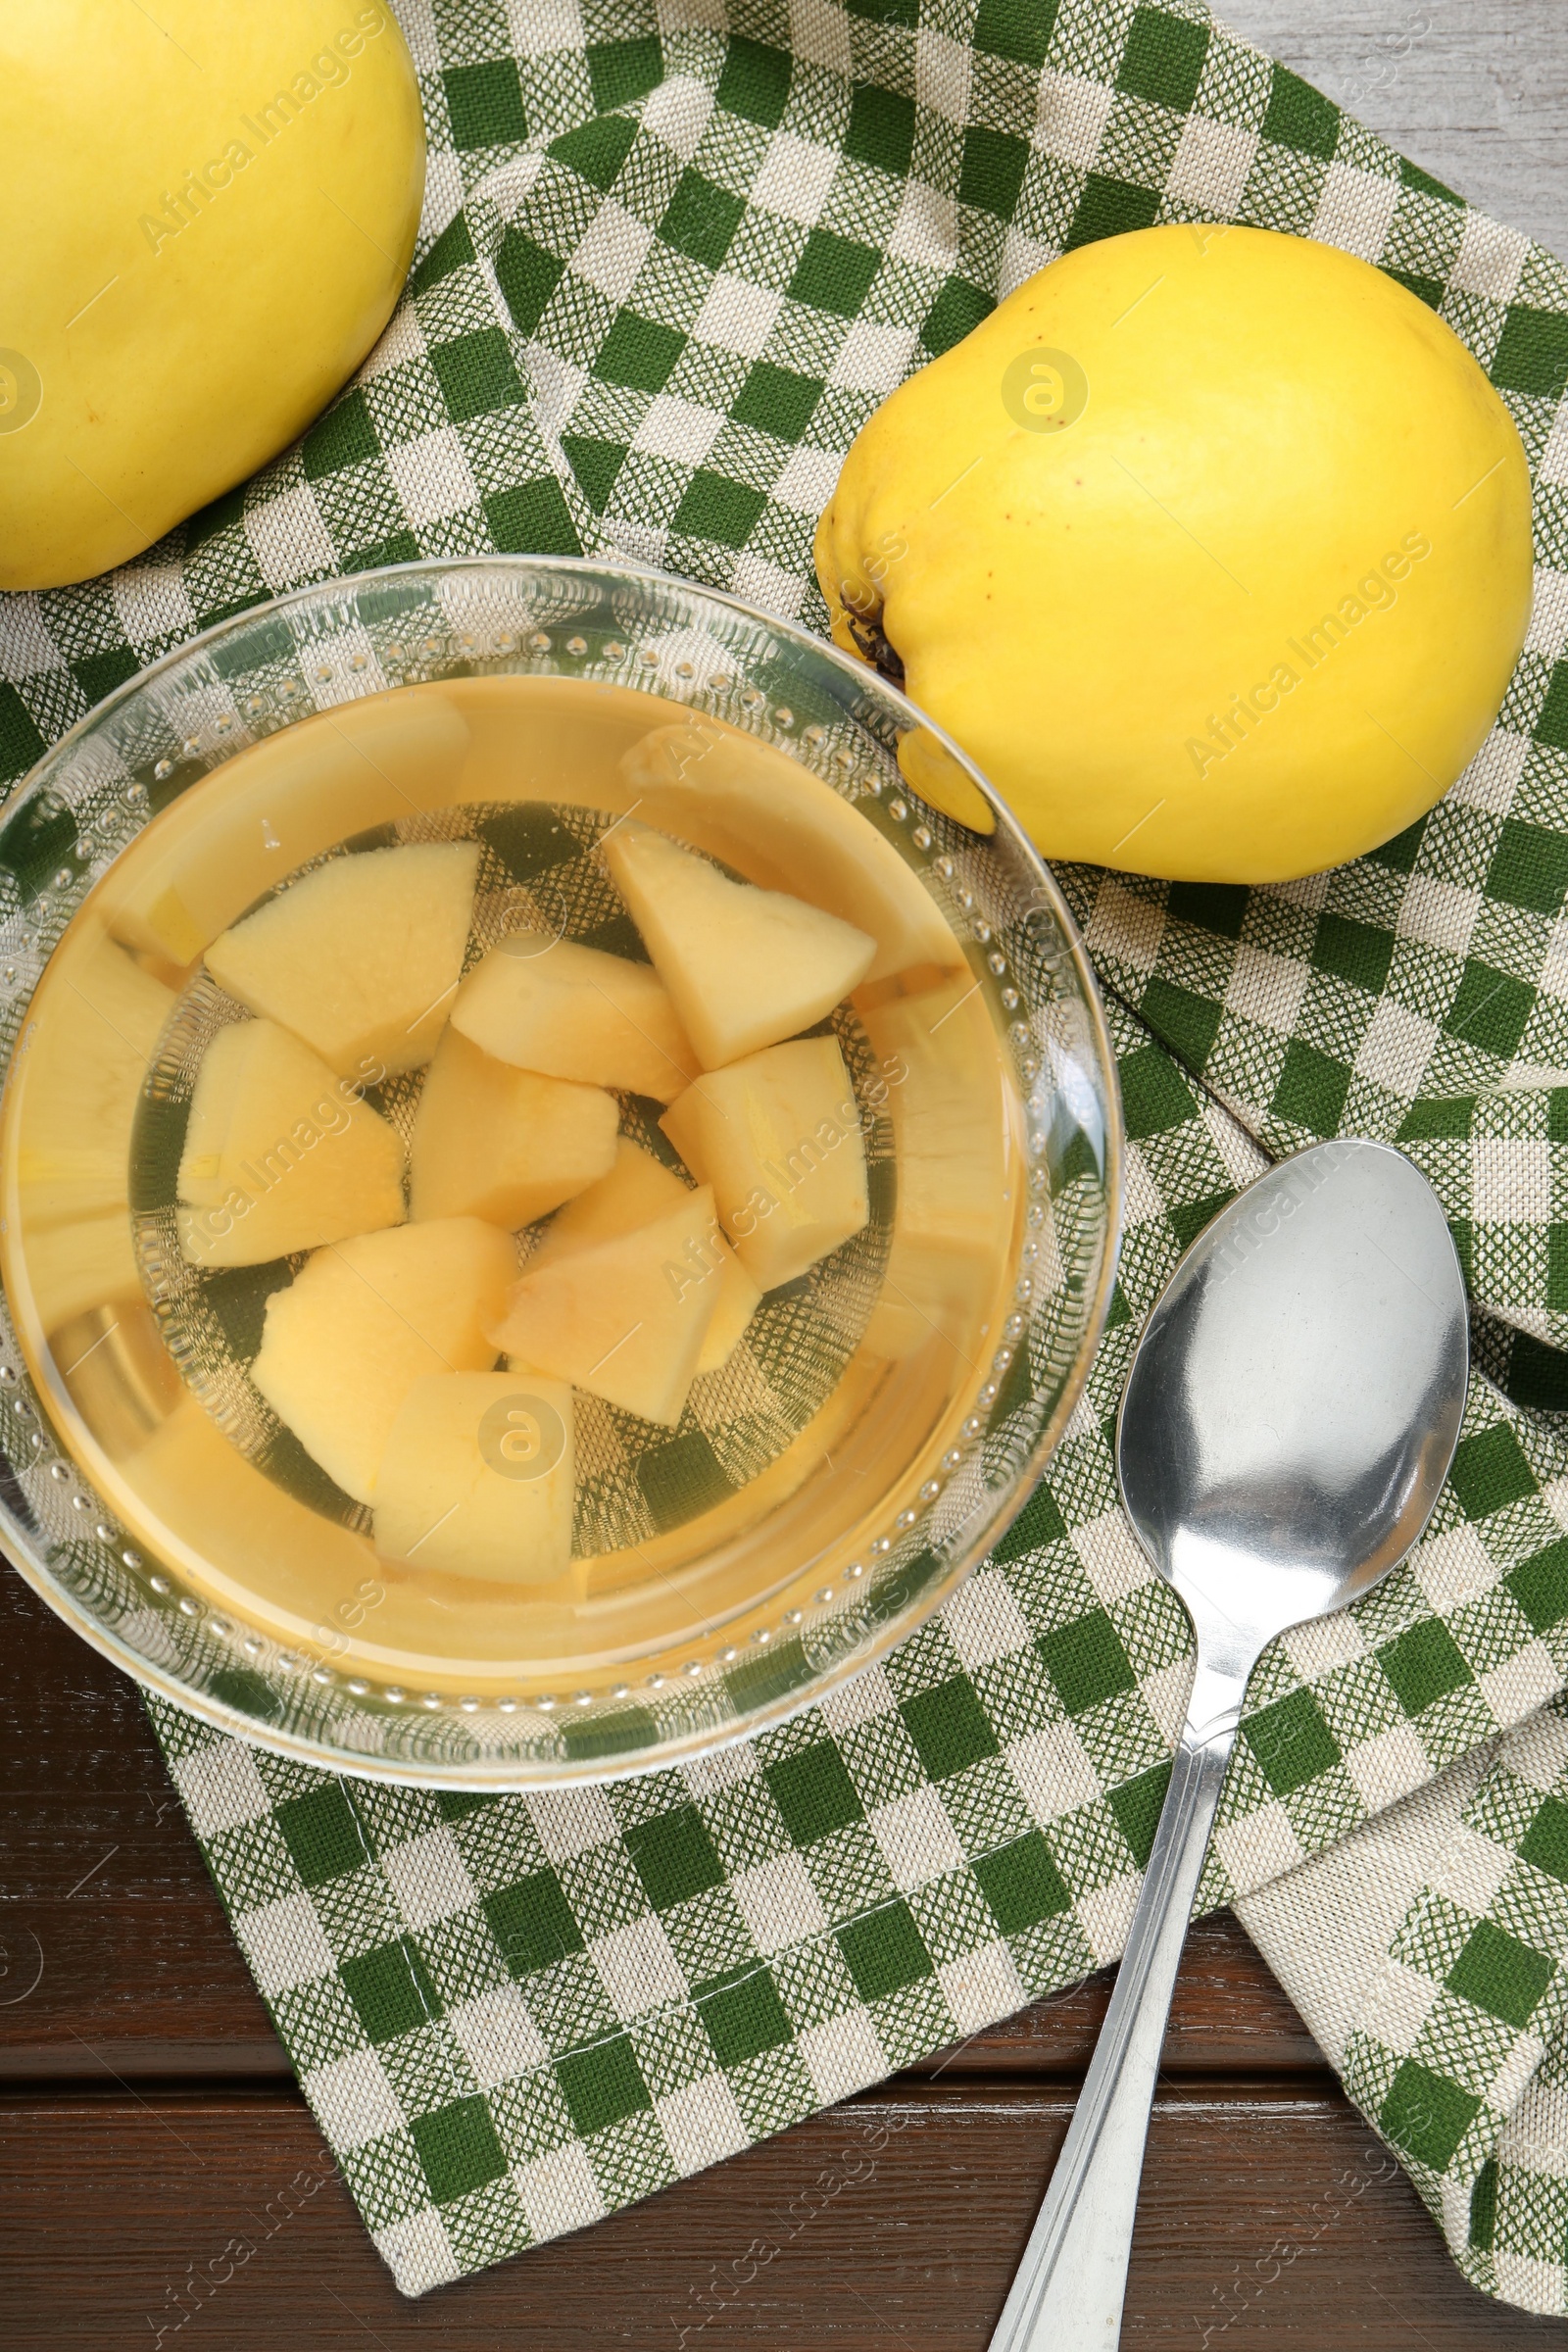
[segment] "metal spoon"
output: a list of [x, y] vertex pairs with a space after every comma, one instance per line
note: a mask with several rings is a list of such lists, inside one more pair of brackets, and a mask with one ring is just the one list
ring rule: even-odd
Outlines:
[[1185, 1601], [1197, 1634], [1197, 1674], [1169, 1788], [1105, 2023], [1048, 2192], [991, 2343], [994, 2352], [1115, 2352], [1149, 2118], [1177, 1968], [1251, 1666], [1276, 1635], [1344, 1606], [1387, 1575], [1418, 1538], [1432, 1510], [1456, 1445], [1469, 1369], [1466, 1300], [1456, 1253], [1436, 1196], [1402, 1154], [1371, 1142], [1328, 1142], [1278, 1165], [1214, 1219], [1185, 1254], [1146, 1327], [1120, 1410], [1116, 1464], [1124, 1502], [1145, 1550]]

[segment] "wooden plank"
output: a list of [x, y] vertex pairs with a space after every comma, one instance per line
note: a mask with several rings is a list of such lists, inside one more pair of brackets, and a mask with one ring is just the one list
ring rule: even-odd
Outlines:
[[[287, 2078], [287, 2064], [228, 1929], [130, 1683], [73, 1637], [15, 1577], [0, 1587], [0, 2080]], [[1165, 2065], [1175, 2075], [1230, 2069], [1321, 2071], [1322, 2060], [1294, 2010], [1234, 1919], [1226, 1913], [1196, 1926], [1177, 1997]], [[1104, 1972], [922, 2066], [923, 2074], [1077, 2073], [1088, 2061], [1108, 1995], [1109, 1974]]]
[[[1168, 2079], [1263, 2073], [1320, 2081], [1332, 2078], [1326, 2061], [1291, 2003], [1232, 1913], [1224, 1911], [1196, 1922], [1189, 1934], [1161, 2064]], [[1104, 2014], [1115, 1973], [1107, 1968], [1055, 1994], [954, 2049], [943, 2051], [908, 2071], [916, 2078], [940, 2079], [1006, 2077], [1076, 2079], [1089, 2063]]]
[[73, 1635], [9, 1572], [0, 1586], [0, 2074], [286, 2074], [285, 2063], [162, 1763], [134, 1686]]
[[[1070, 2112], [1068, 2096], [1046, 2086], [972, 2086], [869, 2094], [598, 2226], [411, 2305], [392, 2288], [302, 2108], [284, 2094], [0, 2101], [0, 2229], [8, 2239], [7, 2352], [42, 2352], [47, 2345], [200, 2345], [203, 2352], [261, 2352], [268, 2346], [352, 2352], [440, 2340], [444, 2352], [495, 2352], [499, 2343], [639, 2352], [981, 2352]], [[1461, 2282], [1406, 2180], [1339, 2097], [1238, 2082], [1222, 2095], [1165, 2094], [1156, 2109], [1129, 2293], [1125, 2345], [1224, 2344], [1224, 2351], [1495, 2352], [1544, 2342], [1540, 2323], [1484, 2299]]]

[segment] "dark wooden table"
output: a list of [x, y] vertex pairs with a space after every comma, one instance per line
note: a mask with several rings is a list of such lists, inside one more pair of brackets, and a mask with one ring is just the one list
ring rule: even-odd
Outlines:
[[[410, 2304], [394, 2290], [331, 2165], [240, 1959], [129, 1684], [60, 1626], [8, 1570], [0, 1576], [0, 2348], [154, 2352], [158, 2341], [192, 2352], [334, 2352], [436, 2342], [454, 2352], [631, 2346], [634, 2352], [982, 2352], [1064, 2130], [1106, 1997], [1103, 1976], [602, 2226]], [[1222, 1914], [1195, 1930], [1179, 1989], [1152, 2135], [1123, 2341], [1135, 2345], [1487, 2352], [1565, 2340], [1568, 2329], [1489, 2303], [1462, 2282], [1409, 2185], [1349, 2107], [1304, 2029], [1233, 1920]], [[189, 2281], [197, 2273], [216, 2282], [191, 2317]]]

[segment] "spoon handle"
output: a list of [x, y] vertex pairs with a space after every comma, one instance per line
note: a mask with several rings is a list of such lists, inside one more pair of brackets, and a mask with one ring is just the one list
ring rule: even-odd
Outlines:
[[1065, 2142], [989, 2348], [997, 2352], [1116, 2352], [1148, 2126], [1175, 1979], [1236, 1728], [1234, 1721], [1202, 1744], [1177, 1747], [1170, 1784], [1109, 2007]]

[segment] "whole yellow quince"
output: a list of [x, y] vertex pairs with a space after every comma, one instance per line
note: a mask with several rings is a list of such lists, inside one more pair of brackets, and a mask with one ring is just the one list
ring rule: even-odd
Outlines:
[[[1393, 278], [1338, 248], [1249, 227], [1167, 225], [1084, 246], [1034, 275], [965, 339], [896, 390], [857, 436], [816, 537], [816, 565], [839, 644], [885, 668], [973, 757], [1047, 854], [1173, 878], [1251, 883], [1292, 878], [1345, 861], [1387, 841], [1433, 806], [1474, 756], [1496, 712], [1528, 627], [1532, 589], [1531, 491], [1525, 453], [1504, 404], [1451, 329]], [[912, 781], [960, 816], [973, 810], [952, 761], [946, 788], [935, 737], [914, 735], [903, 754]]]
[[405, 39], [383, 0], [162, 0], [151, 10], [122, 0], [8, 0], [0, 14], [0, 180], [11, 229], [0, 257], [0, 589], [41, 588], [82, 579], [128, 560], [285, 448], [345, 382], [385, 326], [410, 267], [424, 182], [424, 135], [418, 86]]

